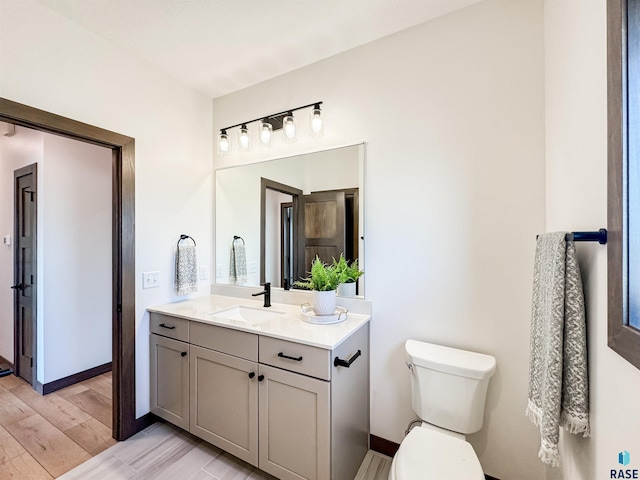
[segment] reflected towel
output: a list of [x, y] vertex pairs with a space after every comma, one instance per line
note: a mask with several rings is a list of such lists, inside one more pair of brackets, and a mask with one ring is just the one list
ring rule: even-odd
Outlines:
[[230, 284], [242, 285], [247, 282], [247, 273], [246, 250], [244, 242], [241, 238], [233, 240], [231, 247], [230, 255], [229, 280]]
[[559, 467], [559, 428], [562, 426], [571, 433], [589, 436], [586, 326], [583, 290], [574, 242], [565, 242], [565, 232], [556, 232], [538, 236], [535, 258], [532, 307], [528, 402], [526, 413], [540, 429], [541, 441], [539, 456], [544, 463]]
[[192, 292], [196, 292], [198, 284], [196, 260], [196, 246], [191, 244], [179, 245], [177, 246], [176, 259], [176, 270], [175, 287], [177, 295], [185, 295]]

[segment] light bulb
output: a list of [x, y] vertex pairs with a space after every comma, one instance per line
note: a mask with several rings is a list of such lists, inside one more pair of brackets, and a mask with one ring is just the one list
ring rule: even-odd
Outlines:
[[283, 133], [285, 140], [290, 141], [294, 141], [296, 136], [295, 120], [292, 112], [288, 112], [288, 114], [284, 117], [283, 122]]
[[225, 155], [229, 153], [230, 144], [229, 143], [228, 136], [226, 130], [221, 130], [219, 140], [219, 151], [220, 155]]
[[242, 124], [239, 133], [238, 141], [239, 145], [241, 151], [249, 151], [250, 149], [250, 139], [248, 131], [246, 124]]
[[310, 132], [312, 136], [321, 136], [323, 133], [323, 125], [322, 112], [320, 108], [320, 104], [315, 104], [310, 116]]
[[272, 130], [273, 128], [271, 124], [267, 122], [267, 119], [264, 119], [261, 124], [260, 129], [260, 133], [259, 140], [260, 138], [260, 143], [267, 146], [270, 145], [271, 138], [272, 134]]

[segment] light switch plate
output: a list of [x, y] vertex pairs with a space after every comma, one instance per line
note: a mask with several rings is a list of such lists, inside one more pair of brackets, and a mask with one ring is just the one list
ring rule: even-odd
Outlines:
[[143, 289], [159, 287], [160, 285], [160, 271], [154, 271], [152, 272], [143, 272]]
[[199, 267], [199, 280], [207, 280], [208, 278], [208, 267], [203, 265]]
[[3, 244], [9, 246], [11, 245], [11, 235], [7, 235], [3, 237]]

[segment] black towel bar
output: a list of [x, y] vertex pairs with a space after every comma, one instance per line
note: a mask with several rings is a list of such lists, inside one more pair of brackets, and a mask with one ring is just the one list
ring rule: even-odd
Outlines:
[[584, 242], [594, 242], [596, 241], [601, 244], [607, 244], [607, 230], [603, 228], [598, 231], [571, 232], [565, 235], [565, 241]]
[[598, 231], [576, 232], [569, 233], [565, 236], [565, 240], [579, 242], [583, 241], [590, 242], [594, 242], [596, 241], [601, 244], [607, 244], [607, 230], [603, 228]]

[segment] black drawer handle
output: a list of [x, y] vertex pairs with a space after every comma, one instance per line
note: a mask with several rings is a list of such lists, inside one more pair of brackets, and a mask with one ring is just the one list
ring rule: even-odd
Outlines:
[[258, 381], [261, 382], [264, 380], [264, 375], [259, 375], [258, 377]]
[[255, 372], [251, 372], [249, 373], [248, 374], [248, 375], [250, 379], [254, 378], [255, 374]]
[[164, 323], [160, 323], [162, 324], [159, 324], [159, 328], [160, 327], [172, 330], [176, 328], [175, 326], [170, 326], [164, 324]]
[[293, 357], [286, 355], [282, 352], [278, 352], [278, 357], [296, 361], [302, 361], [303, 359], [303, 357], [302, 356], [298, 357]]
[[348, 368], [349, 368], [354, 361], [360, 356], [361, 356], [361, 350], [358, 350], [348, 361], [340, 359], [339, 357], [335, 357], [334, 362], [334, 367], [342, 366]]
[[181, 352], [181, 356], [184, 357], [187, 355], [187, 352]]

